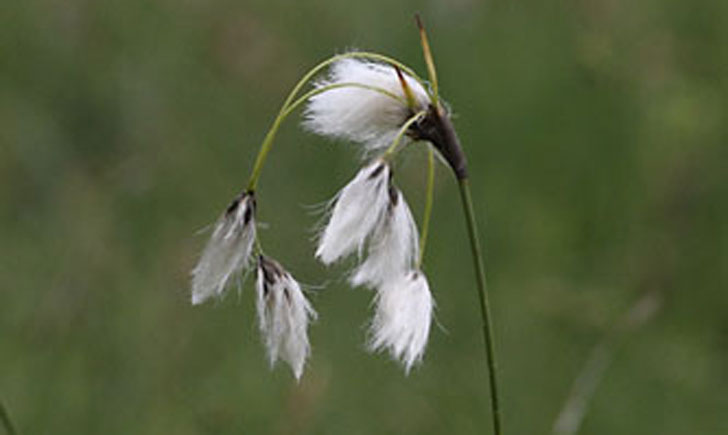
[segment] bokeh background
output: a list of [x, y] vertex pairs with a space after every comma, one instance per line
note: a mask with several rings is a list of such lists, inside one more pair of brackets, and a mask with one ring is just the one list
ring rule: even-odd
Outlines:
[[[363, 345], [373, 294], [345, 285], [346, 264], [326, 270], [313, 260], [311, 206], [331, 197], [358, 169], [357, 152], [351, 145], [331, 142], [300, 131], [295, 120], [283, 128], [260, 183], [259, 211], [265, 248], [307, 284], [321, 319], [310, 329], [314, 352], [300, 385], [283, 364], [269, 371], [257, 332], [251, 282], [219, 302], [192, 308], [189, 303], [189, 272], [208, 236], [197, 232], [213, 221], [244, 184], [259, 145], [282, 101], [299, 76], [326, 56], [354, 47], [387, 53], [425, 73], [412, 13], [421, 12], [429, 28], [444, 97], [452, 104], [459, 133], [469, 156], [476, 207], [483, 231], [498, 344], [506, 428], [509, 434], [548, 434], [575, 380], [599, 342], [607, 349], [609, 364], [588, 406], [583, 434], [722, 434], [728, 431], [728, 30], [728, 2], [712, 0], [459, 1], [170, 1], [15, 0], [0, 7], [0, 333], [0, 397], [21, 433], [118, 434], [394, 434], [489, 433], [490, 421], [477, 300], [456, 187], [449, 173], [440, 167], [426, 269], [439, 306], [425, 363], [408, 376], [384, 355], [369, 355]], [[399, 159], [397, 179], [419, 218], [425, 176], [423, 147], [412, 147]], [[636, 319], [628, 313], [639, 300], [650, 302]]]

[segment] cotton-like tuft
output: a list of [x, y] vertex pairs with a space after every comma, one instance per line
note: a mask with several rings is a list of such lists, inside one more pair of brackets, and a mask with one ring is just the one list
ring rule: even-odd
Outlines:
[[327, 91], [311, 98], [305, 110], [303, 126], [314, 133], [325, 136], [344, 139], [363, 144], [369, 152], [390, 145], [404, 122], [417, 111], [426, 110], [429, 104], [429, 98], [425, 89], [413, 78], [403, 73], [404, 78], [412, 92], [416, 108], [410, 109], [405, 102], [406, 97], [394, 66], [351, 58], [347, 58], [338, 61], [331, 66], [328, 77], [315, 84], [319, 88], [333, 84], [355, 83], [378, 88], [402, 98], [399, 100], [375, 90], [358, 87], [343, 87]]
[[192, 305], [200, 304], [211, 297], [222, 295], [230, 278], [244, 269], [248, 263], [256, 233], [255, 218], [255, 197], [249, 193], [243, 193], [234, 200], [218, 220], [211, 236], [196, 266], [192, 272]]
[[388, 164], [382, 160], [376, 160], [359, 171], [353, 180], [339, 192], [334, 199], [328, 223], [320, 235], [316, 255], [319, 260], [328, 265], [339, 259], [356, 251], [361, 253], [366, 241], [386, 211], [390, 201], [389, 190], [390, 168]]
[[400, 190], [391, 187], [390, 201], [387, 210], [370, 239], [367, 259], [355, 271], [350, 279], [350, 283], [355, 286], [364, 285], [375, 287], [410, 270], [418, 255], [419, 248], [417, 228], [411, 212]]
[[257, 295], [257, 309], [261, 334], [266, 347], [271, 367], [280, 359], [286, 361], [291, 368], [295, 377], [299, 380], [303, 372], [305, 362], [310, 353], [310, 346], [307, 334], [307, 329], [310, 322], [316, 318], [316, 313], [304, 295], [297, 281], [275, 261], [261, 255], [258, 262], [256, 287]]
[[406, 373], [418, 362], [422, 359], [427, 344], [434, 303], [426, 278], [421, 271], [411, 271], [395, 279], [386, 282], [378, 288], [376, 303], [376, 313], [371, 326], [369, 347], [372, 351], [387, 349], [392, 357], [400, 361], [404, 365]]

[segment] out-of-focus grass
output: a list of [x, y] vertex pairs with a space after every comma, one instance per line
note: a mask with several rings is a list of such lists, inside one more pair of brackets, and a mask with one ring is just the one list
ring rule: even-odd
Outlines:
[[[331, 144], [286, 125], [261, 182], [259, 208], [266, 248], [309, 285], [328, 284], [312, 296], [321, 318], [311, 331], [314, 355], [300, 386], [283, 366], [269, 372], [257, 335], [249, 283], [219, 303], [193, 308], [188, 305], [188, 274], [206, 237], [195, 233], [209, 223], [244, 184], [257, 147], [287, 90], [306, 69], [333, 52], [356, 46], [392, 54], [425, 73], [411, 14], [419, 9], [429, 26], [443, 94], [458, 115], [456, 122], [469, 156], [477, 211], [484, 225], [508, 434], [547, 433], [584, 359], [614, 321], [645, 291], [659, 290], [665, 299], [658, 316], [623, 342], [586, 418], [584, 433], [720, 434], [727, 425], [728, 349], [727, 113], [728, 5], [714, 1], [470, 2], [247, 2], [106, 2], [30, 0], [3, 5], [0, 33], [0, 393], [21, 433], [418, 433], [483, 433], [489, 422], [482, 346], [471, 271], [454, 184], [446, 171], [440, 170], [426, 269], [439, 306], [425, 363], [408, 377], [386, 357], [367, 355], [362, 345], [372, 294], [343, 283], [344, 266], [326, 271], [312, 260], [311, 228], [317, 219], [303, 207], [329, 198], [356, 170], [355, 153], [348, 144]], [[422, 205], [423, 153], [413, 148], [402, 158], [397, 177], [416, 211]]]

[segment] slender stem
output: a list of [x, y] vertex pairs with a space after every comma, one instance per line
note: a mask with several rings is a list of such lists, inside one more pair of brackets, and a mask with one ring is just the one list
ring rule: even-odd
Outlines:
[[360, 88], [377, 92], [403, 103], [406, 103], [402, 98], [382, 88], [359, 83], [335, 83], [311, 90], [293, 102], [290, 102], [291, 98], [288, 99], [282, 108], [265, 137], [258, 154], [250, 177], [247, 190], [253, 193], [256, 189], [258, 180], [267, 157], [271, 149], [275, 137], [283, 121], [295, 110], [313, 96], [339, 88], [352, 87]]
[[253, 246], [255, 257], [260, 256], [258, 255], [263, 255], [263, 250], [262, 245], [258, 236], [257, 231], [256, 232], [254, 240], [254, 246]]
[[268, 154], [271, 148], [276, 134], [281, 124], [286, 117], [281, 115], [285, 112], [281, 111], [274, 121], [270, 129], [266, 135], [259, 151], [250, 177], [247, 190], [250, 192], [255, 192], [260, 175]]
[[385, 159], [389, 159], [395, 154], [400, 143], [402, 139], [412, 125], [416, 122], [423, 116], [427, 113], [424, 111], [420, 111], [409, 118], [400, 128], [395, 138], [392, 143], [387, 149], [381, 157]]
[[[349, 58], [362, 58], [387, 63], [400, 69], [416, 80], [431, 97], [430, 92], [423, 79], [418, 76], [413, 70], [402, 63], [390, 57], [381, 54], [361, 51], [362, 52], [350, 52], [333, 56], [316, 65], [299, 80], [286, 99], [264, 140], [255, 162], [248, 186], [248, 190], [255, 191], [259, 176], [280, 125], [290, 111], [296, 106], [312, 96], [337, 87], [344, 87], [342, 83], [325, 86], [315, 89], [309, 93], [307, 98], [302, 98], [291, 104], [303, 87], [321, 71], [336, 61]], [[346, 86], [358, 85], [363, 88], [374, 89], [400, 100], [397, 96], [383, 89], [360, 84], [346, 84]]]
[[10, 417], [9, 413], [2, 402], [0, 400], [0, 420], [5, 429], [6, 435], [14, 435], [17, 433]]
[[482, 319], [487, 361], [489, 372], [489, 379], [494, 432], [497, 435], [501, 435], [501, 414], [497, 383], [497, 366], [495, 356], [495, 347], [488, 295], [487, 290], [485, 271], [479, 241], [476, 221], [473, 208], [468, 178], [464, 177], [458, 179], [459, 188], [466, 219], [471, 248], [474, 264]]
[[355, 82], [341, 82], [327, 85], [316, 88], [309, 91], [292, 103], [290, 103], [281, 114], [284, 117], [286, 117], [309, 99], [317, 95], [336, 89], [350, 87], [359, 88], [376, 92], [395, 100], [404, 105], [407, 101], [403, 98], [381, 87]]
[[337, 61], [348, 58], [362, 58], [387, 63], [397, 67], [411, 76], [420, 83], [425, 90], [428, 89], [423, 79], [418, 76], [413, 70], [395, 59], [377, 53], [365, 52], [349, 52], [333, 56], [325, 60], [314, 67], [300, 79], [293, 89], [284, 103], [281, 112], [287, 107], [306, 83], [322, 70], [331, 64]]
[[428, 145], [428, 162], [427, 181], [425, 207], [424, 209], [422, 229], [420, 239], [420, 249], [418, 263], [418, 268], [421, 268], [423, 262], [426, 244], [428, 235], [432, 209], [434, 200], [434, 186], [435, 168], [434, 151], [432, 146]]

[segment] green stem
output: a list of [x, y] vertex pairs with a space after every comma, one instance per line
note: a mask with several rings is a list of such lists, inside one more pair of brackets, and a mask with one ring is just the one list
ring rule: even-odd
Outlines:
[[0, 400], [0, 420], [5, 429], [6, 435], [14, 435], [17, 433], [10, 417], [9, 413], [2, 402]]
[[418, 268], [421, 268], [423, 261], [428, 234], [431, 215], [434, 199], [434, 186], [435, 168], [434, 151], [431, 145], [428, 145], [428, 164], [427, 181], [425, 205], [423, 216], [423, 221], [420, 239], [420, 249], [418, 263]]
[[256, 231], [256, 233], [254, 241], [254, 248], [253, 246], [255, 257], [258, 257], [259, 255], [263, 255], [263, 252], [262, 245]]
[[292, 103], [287, 99], [282, 109], [279, 113], [265, 137], [258, 154], [250, 177], [247, 190], [251, 193], [255, 191], [266, 159], [271, 149], [275, 137], [283, 121], [295, 110], [313, 96], [329, 91], [340, 88], [351, 87], [355, 87], [378, 92], [388, 97], [395, 99], [403, 104], [406, 103], [402, 98], [382, 88], [359, 83], [335, 83], [311, 90]]
[[477, 228], [468, 179], [464, 177], [458, 179], [459, 188], [466, 219], [471, 248], [474, 264], [482, 319], [487, 361], [489, 372], [489, 379], [494, 432], [497, 435], [501, 435], [501, 415], [497, 383], [497, 366], [495, 358], [495, 348], [490, 310], [486, 282], [485, 269], [483, 265], [483, 259], [480, 247]]
[[[402, 98], [384, 89], [377, 87], [359, 83], [335, 83], [310, 90], [302, 96], [292, 103], [288, 100], [275, 120], [271, 128], [267, 134], [257, 156], [247, 188], [247, 192], [255, 192], [265, 161], [271, 149], [276, 134], [283, 121], [295, 110], [313, 96], [335, 89], [349, 87], [355, 87], [369, 90], [380, 93], [386, 96], [395, 99], [403, 104], [407, 103]], [[256, 231], [255, 242], [255, 246], [256, 256], [263, 253], [261, 242]]]
[[311, 69], [307, 74], [303, 76], [295, 86], [284, 103], [281, 112], [287, 107], [306, 83], [322, 70], [331, 64], [337, 61], [348, 58], [362, 58], [387, 63], [397, 67], [411, 76], [420, 83], [425, 90], [428, 89], [423, 79], [418, 76], [413, 70], [395, 59], [377, 53], [365, 52], [348, 52], [328, 58]]
[[387, 149], [382, 156], [383, 159], [391, 159], [396, 153], [398, 147], [402, 139], [412, 125], [416, 122], [423, 116], [427, 113], [424, 111], [420, 111], [409, 118], [400, 128], [395, 138], [392, 143]]
[[395, 59], [377, 53], [365, 52], [349, 52], [333, 56], [315, 66], [298, 81], [286, 99], [264, 140], [255, 162], [248, 186], [248, 191], [255, 191], [259, 177], [275, 136], [283, 120], [293, 109], [312, 96], [325, 91], [339, 87], [358, 85], [360, 87], [379, 91], [384, 94], [401, 100], [401, 98], [383, 89], [360, 84], [347, 84], [339, 83], [315, 89], [293, 103], [292, 102], [304, 86], [322, 70], [337, 61], [349, 58], [362, 58], [390, 64], [397, 67], [412, 77], [430, 94], [425, 82], [410, 68]]

